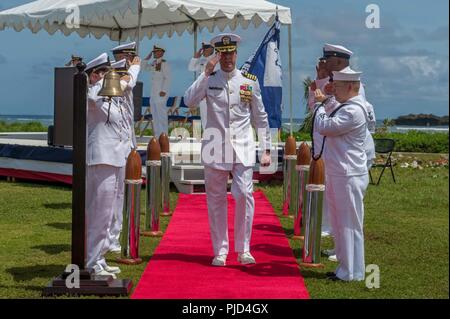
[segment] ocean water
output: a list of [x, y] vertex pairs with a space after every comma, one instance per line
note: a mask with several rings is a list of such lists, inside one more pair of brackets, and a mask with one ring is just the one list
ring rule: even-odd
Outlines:
[[[4, 121], [8, 123], [15, 122], [24, 123], [33, 121], [37, 121], [41, 123], [46, 126], [52, 125], [54, 120], [53, 115], [0, 115], [0, 121]], [[449, 126], [394, 126], [390, 128], [390, 132], [405, 132], [410, 130], [414, 130], [432, 132], [449, 132]], [[299, 118], [295, 118], [292, 123], [293, 131], [297, 131], [300, 127], [304, 119]], [[290, 119], [282, 119], [282, 127], [284, 131], [289, 131], [290, 127]], [[377, 120], [377, 127], [383, 127], [383, 120]]]

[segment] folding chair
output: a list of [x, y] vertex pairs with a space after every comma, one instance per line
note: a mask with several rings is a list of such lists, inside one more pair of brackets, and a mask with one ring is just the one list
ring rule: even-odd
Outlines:
[[[148, 97], [143, 97], [143, 100], [142, 107], [147, 107], [147, 108], [140, 120], [138, 121], [136, 125], [140, 132], [140, 137], [142, 137], [144, 133], [145, 130], [150, 124], [151, 126], [152, 131], [154, 131], [153, 124], [153, 118], [151, 112], [150, 98]], [[169, 97], [166, 103], [166, 106], [171, 109], [168, 110], [168, 114], [175, 108], [177, 97]], [[141, 126], [143, 122], [146, 122], [145, 127], [141, 130]]]
[[[136, 134], [138, 135], [139, 133], [140, 137], [142, 137], [146, 128], [147, 128], [150, 124], [153, 131], [153, 124], [152, 122], [153, 118], [151, 112], [150, 101], [150, 97], [143, 97], [142, 100], [142, 108], [146, 108], [140, 119], [135, 125]], [[144, 129], [141, 128], [141, 127], [143, 123], [146, 123]]]
[[189, 110], [186, 113], [185, 119], [184, 123], [188, 123], [193, 124], [191, 123], [195, 120], [201, 120], [199, 107], [193, 108], [189, 108], [184, 102], [184, 98], [182, 98], [180, 102], [180, 108], [185, 108]]
[[[386, 168], [389, 167], [391, 171], [391, 173], [394, 183], [396, 183], [393, 168], [394, 164], [392, 162], [392, 158], [391, 156], [395, 146], [395, 140], [389, 139], [383, 138], [385, 139], [374, 139], [375, 147], [375, 152], [379, 154], [387, 154], [386, 161], [383, 163], [374, 163], [371, 167], [382, 167], [382, 170], [378, 179], [376, 185], [379, 185], [382, 176]], [[370, 180], [372, 184], [374, 184], [372, 176], [371, 171], [369, 171]]]

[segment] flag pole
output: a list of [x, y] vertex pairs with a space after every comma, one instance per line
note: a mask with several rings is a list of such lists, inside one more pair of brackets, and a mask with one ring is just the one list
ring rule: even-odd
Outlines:
[[[194, 22], [194, 56], [197, 51], [198, 35], [198, 26], [197, 22]], [[194, 72], [194, 81], [195, 81], [197, 77], [197, 73], [195, 70]]]
[[137, 34], [137, 38], [136, 43], [137, 41], [136, 48], [136, 54], [139, 55], [140, 42], [141, 26], [142, 10], [143, 12], [142, 4], [142, 0], [138, 0], [138, 23]]
[[292, 92], [292, 53], [291, 32], [291, 24], [289, 24], [288, 27], [288, 46], [289, 46], [288, 50], [288, 54], [289, 74], [289, 95], [290, 115], [290, 135], [294, 134], [293, 133], [292, 124], [293, 126], [293, 122], [292, 115], [293, 117]]

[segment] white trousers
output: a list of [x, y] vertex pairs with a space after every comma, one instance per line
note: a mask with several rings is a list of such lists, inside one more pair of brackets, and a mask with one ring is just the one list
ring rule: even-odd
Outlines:
[[121, 248], [120, 241], [120, 234], [122, 230], [123, 216], [124, 198], [124, 194], [125, 166], [120, 168], [119, 173], [117, 187], [115, 191], [116, 195], [113, 208], [113, 221], [108, 233], [109, 239], [109, 250], [115, 250]]
[[338, 176], [326, 175], [326, 191], [328, 211], [330, 216], [335, 245], [336, 256], [339, 262], [336, 272], [337, 277], [343, 280], [364, 280], [365, 276], [364, 245], [363, 220], [364, 220], [364, 205], [363, 200], [369, 181], [368, 174], [359, 176]]
[[200, 101], [199, 106], [201, 121], [202, 125], [202, 129], [205, 130], [207, 121], [207, 108], [206, 99], [204, 99]]
[[151, 103], [151, 109], [153, 120], [154, 136], [158, 139], [162, 132], [168, 134], [168, 109], [166, 105], [167, 103], [168, 97], [160, 97], [159, 95], [155, 96], [152, 95], [150, 99]]
[[227, 182], [230, 171], [233, 176], [231, 188], [231, 192], [235, 200], [234, 233], [235, 247], [235, 251], [241, 253], [250, 251], [250, 242], [252, 229], [254, 210], [253, 185], [253, 171], [252, 167], [246, 167], [241, 164], [234, 164], [231, 171], [225, 170], [218, 170], [205, 165], [205, 184], [207, 199], [209, 224], [214, 255], [221, 255], [228, 254], [229, 250], [227, 199]]
[[87, 167], [86, 213], [87, 235], [87, 254], [86, 267], [101, 270], [106, 263], [104, 257], [109, 248], [108, 230], [111, 226], [113, 220], [115, 203], [118, 187], [120, 171], [121, 168], [108, 165], [93, 165]]

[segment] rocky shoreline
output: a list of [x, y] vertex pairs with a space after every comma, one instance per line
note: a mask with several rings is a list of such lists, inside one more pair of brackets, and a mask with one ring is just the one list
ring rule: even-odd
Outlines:
[[408, 115], [400, 116], [392, 121], [395, 123], [393, 124], [398, 125], [421, 126], [449, 126], [449, 116], [442, 116], [442, 117], [431, 114], [410, 114]]

